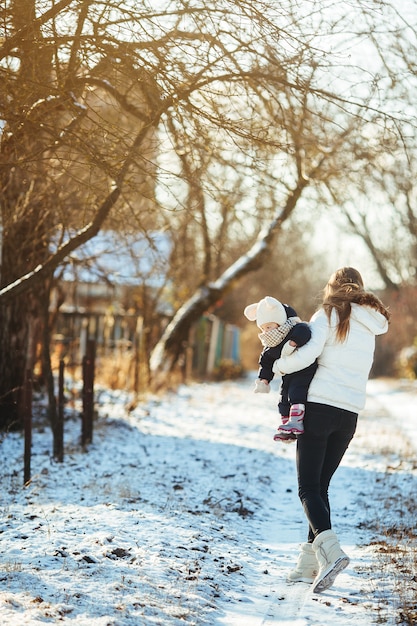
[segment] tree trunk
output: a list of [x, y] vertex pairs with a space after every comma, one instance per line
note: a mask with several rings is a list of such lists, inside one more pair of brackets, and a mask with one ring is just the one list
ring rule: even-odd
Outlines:
[[154, 384], [159, 379], [174, 369], [179, 357], [184, 351], [187, 345], [189, 332], [192, 326], [201, 316], [206, 311], [235, 286], [239, 279], [251, 272], [260, 268], [268, 251], [283, 223], [293, 211], [304, 189], [309, 184], [306, 179], [300, 178], [297, 186], [288, 197], [285, 207], [277, 212], [276, 216], [260, 234], [251, 249], [228, 268], [215, 282], [199, 288], [196, 292], [177, 312], [153, 350], [150, 361], [150, 366]]
[[23, 425], [19, 408], [22, 396], [24, 377], [27, 361], [27, 351], [29, 331], [28, 325], [29, 309], [27, 296], [22, 296], [5, 306], [0, 303], [0, 429], [6, 429], [13, 430], [20, 429]]
[[[43, 194], [45, 175], [41, 159], [38, 164], [33, 162], [33, 154], [40, 154], [44, 140], [40, 126], [11, 122], [2, 138], [1, 149], [2, 161], [9, 166], [2, 168], [0, 177], [1, 229], [1, 273], [0, 288], [6, 287], [27, 273], [28, 268], [36, 267], [44, 261], [47, 254], [47, 243], [44, 235], [50, 208], [45, 202]], [[0, 428], [19, 428], [23, 425], [20, 405], [25, 373], [27, 369], [32, 370], [36, 346], [35, 329], [39, 315], [39, 304], [42, 298], [42, 289], [36, 288], [9, 299], [0, 299]], [[13, 22], [16, 32], [21, 34], [31, 24], [28, 36], [21, 41], [19, 76], [23, 88], [16, 90], [13, 105], [15, 109], [28, 111], [31, 105], [44, 96], [50, 78], [52, 51], [41, 44], [42, 38], [38, 25], [35, 20], [35, 4], [33, 0], [16, 0], [13, 4]]]
[[[38, 284], [36, 289], [31, 289], [10, 299], [0, 299], [0, 429], [16, 429], [22, 427], [22, 420], [20, 403], [25, 371], [33, 368], [36, 350], [36, 337], [40, 305], [44, 296], [43, 286]], [[36, 184], [33, 179], [29, 182], [18, 168], [13, 169], [9, 176], [5, 175], [0, 179], [0, 183], [6, 191], [3, 195], [3, 225], [1, 255], [1, 275], [0, 288], [9, 284], [25, 273], [27, 266], [35, 266], [43, 262], [46, 252], [42, 231], [37, 218], [39, 207], [30, 206], [31, 193]], [[22, 203], [22, 195], [28, 200], [28, 204], [18, 212], [18, 219], [8, 218], [13, 212], [15, 207]]]
[[[42, 185], [41, 178], [31, 177], [17, 167], [0, 177], [3, 225], [1, 248], [1, 274], [0, 289], [11, 284], [27, 272], [27, 267], [36, 267], [43, 263], [48, 252], [44, 235], [45, 220], [41, 218], [46, 212], [41, 200], [35, 200], [37, 188]], [[23, 293], [18, 293], [12, 298], [0, 298], [0, 428], [20, 428], [22, 424], [19, 406], [19, 399], [23, 384], [25, 371], [33, 368], [36, 350], [36, 334], [39, 329], [39, 316], [41, 304], [46, 295], [41, 280], [35, 286]]]

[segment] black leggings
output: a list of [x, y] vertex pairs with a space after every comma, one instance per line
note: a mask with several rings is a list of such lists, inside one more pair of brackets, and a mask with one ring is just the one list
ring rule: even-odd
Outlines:
[[310, 402], [306, 404], [306, 410], [304, 420], [304, 433], [298, 437], [296, 458], [298, 479], [299, 496], [309, 523], [308, 541], [312, 542], [318, 534], [331, 528], [331, 520], [328, 490], [331, 479], [340, 463], [356, 429], [358, 414], [328, 405]]

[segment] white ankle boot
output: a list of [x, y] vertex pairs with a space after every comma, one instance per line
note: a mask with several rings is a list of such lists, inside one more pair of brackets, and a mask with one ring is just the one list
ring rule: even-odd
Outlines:
[[326, 530], [319, 534], [315, 539], [312, 545], [314, 551], [319, 565], [319, 571], [313, 583], [313, 592], [319, 593], [330, 587], [333, 584], [336, 577], [349, 563], [350, 559], [342, 550], [335, 534], [332, 530]]
[[289, 574], [287, 578], [288, 582], [299, 582], [312, 583], [318, 573], [319, 567], [315, 552], [311, 543], [305, 543], [300, 546], [301, 548], [296, 567]]

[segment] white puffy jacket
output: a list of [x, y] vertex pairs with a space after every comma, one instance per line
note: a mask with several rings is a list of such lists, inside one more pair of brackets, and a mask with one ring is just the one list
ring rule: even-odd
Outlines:
[[323, 309], [318, 310], [310, 320], [312, 336], [309, 342], [296, 350], [289, 356], [283, 356], [274, 363], [273, 369], [275, 373], [286, 374], [305, 368], [318, 357], [318, 368], [310, 385], [307, 401], [331, 405], [357, 413], [364, 407], [366, 398], [366, 385], [373, 360], [375, 344], [375, 336], [385, 333], [388, 329], [388, 322], [382, 314], [370, 307], [352, 303], [349, 334], [343, 343], [336, 340], [337, 314], [333, 309], [330, 324]]

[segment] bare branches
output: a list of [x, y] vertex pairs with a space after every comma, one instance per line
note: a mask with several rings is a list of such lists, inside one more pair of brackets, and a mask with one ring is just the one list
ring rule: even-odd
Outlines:
[[[56, 17], [66, 8], [72, 4], [75, 0], [60, 0], [42, 15], [29, 21], [23, 26], [13, 35], [5, 40], [0, 48], [0, 59], [5, 57], [20, 46], [25, 37], [32, 31], [40, 28], [40, 27]], [[35, 8], [35, 4], [34, 0], [30, 0], [30, 4]]]
[[[121, 2], [111, 3], [59, 1], [46, 10], [47, 2], [7, 0], [9, 12], [0, 49], [4, 63], [0, 69], [8, 93], [0, 95], [0, 117], [2, 121], [2, 165], [0, 195], [13, 188], [17, 194], [50, 186], [49, 201], [38, 221], [42, 226], [42, 253], [30, 268], [22, 265], [20, 279], [12, 273], [7, 287], [7, 267], [3, 262], [1, 298], [12, 298], [58, 267], [69, 253], [108, 223], [124, 225], [127, 216], [157, 228], [164, 224], [178, 241], [180, 232], [188, 236], [176, 265], [192, 250], [194, 265], [184, 288], [187, 296], [199, 285], [230, 283], [262, 261], [262, 246], [251, 248], [260, 231], [263, 245], [268, 246], [284, 221], [288, 220], [308, 187], [310, 202], [317, 207], [326, 187], [333, 189], [347, 180], [359, 190], [362, 164], [378, 158], [378, 149], [367, 150], [366, 142], [391, 134], [397, 150], [407, 148], [412, 155], [416, 117], [411, 96], [404, 110], [398, 101], [415, 82], [411, 52], [415, 51], [415, 28], [389, 2], [379, 3], [378, 15], [363, 2], [341, 5], [328, 0], [318, 2], [222, 0], [202, 4], [167, 0], [158, 4]], [[1, 217], [5, 238], [14, 219], [12, 199]], [[355, 53], [366, 39], [366, 47], [379, 53], [371, 61]], [[22, 230], [28, 239], [34, 227]], [[59, 236], [65, 244], [53, 246]], [[183, 267], [175, 277], [186, 276]], [[33, 205], [42, 213], [42, 202]]]

